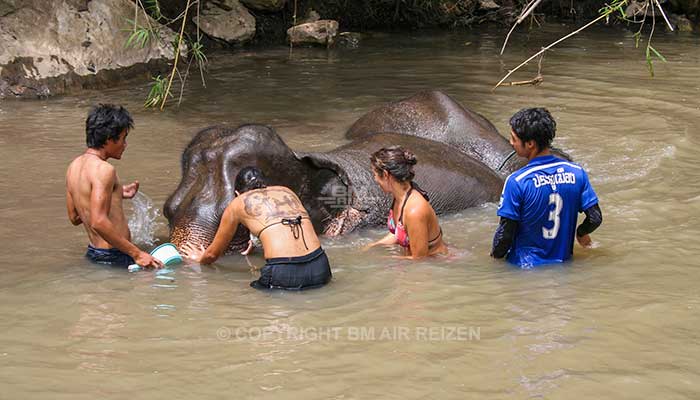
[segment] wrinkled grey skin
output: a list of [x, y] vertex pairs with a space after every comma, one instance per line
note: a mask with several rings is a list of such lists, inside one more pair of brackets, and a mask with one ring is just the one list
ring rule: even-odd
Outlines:
[[[433, 140], [453, 146], [462, 152], [482, 162], [504, 177], [527, 164], [527, 160], [514, 154], [513, 149], [508, 140], [498, 132], [494, 125], [481, 115], [464, 107], [445, 94], [439, 91], [426, 91], [396, 102], [392, 102], [371, 111], [354, 123], [346, 133], [347, 139], [358, 140], [373, 133], [384, 132], [391, 132], [420, 137]], [[553, 149], [553, 154], [566, 159], [571, 159], [568, 155], [557, 149]]]
[[[172, 242], [179, 246], [186, 242], [205, 246], [211, 243], [224, 209], [234, 197], [234, 181], [239, 169], [251, 165], [259, 167], [267, 177], [269, 185], [283, 185], [292, 189], [303, 202], [317, 231], [329, 235], [341, 235], [362, 227], [385, 224], [391, 197], [383, 193], [373, 179], [369, 156], [381, 147], [400, 145], [412, 150], [418, 159], [415, 182], [431, 195], [430, 202], [439, 215], [498, 200], [503, 182], [501, 177], [483, 164], [444, 144], [416, 137], [397, 134], [382, 134], [370, 135], [326, 153], [294, 153], [271, 128], [260, 125], [245, 125], [235, 129], [223, 126], [210, 127], [197, 134], [182, 154], [182, 178], [178, 187], [168, 199], [163, 211], [170, 224]], [[243, 250], [248, 239], [248, 231], [240, 227], [228, 251]]]

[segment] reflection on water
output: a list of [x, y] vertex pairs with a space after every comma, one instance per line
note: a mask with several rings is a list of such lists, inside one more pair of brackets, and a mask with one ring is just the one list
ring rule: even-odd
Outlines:
[[[321, 398], [642, 398], [698, 398], [700, 348], [697, 344], [700, 266], [696, 260], [700, 219], [700, 170], [697, 166], [700, 112], [700, 42], [697, 36], [659, 34], [654, 41], [670, 62], [657, 65], [657, 78], [650, 79], [631, 33], [605, 30], [579, 35], [546, 56], [543, 86], [490, 90], [503, 74], [565, 28], [551, 25], [523, 42], [524, 34], [513, 38], [506, 56], [498, 58], [503, 32], [399, 35], [374, 35], [355, 50], [295, 49], [291, 60], [283, 47], [247, 53], [213, 54], [208, 89], [188, 86], [183, 107], [160, 113], [139, 108], [148, 86], [126, 87], [45, 101], [0, 103], [1, 211], [0, 242], [4, 249], [0, 270], [0, 384], [9, 398], [54, 398], [192, 397]], [[140, 181], [142, 194], [129, 207], [134, 238], [146, 248], [167, 240], [167, 223], [158, 211], [180, 179], [180, 153], [198, 129], [217, 123], [257, 122], [272, 125], [294, 150], [323, 151], [344, 143], [343, 132], [362, 114], [385, 101], [397, 100], [425, 89], [440, 89], [489, 118], [504, 134], [509, 116], [524, 106], [545, 106], [552, 111], [560, 128], [555, 142], [586, 167], [600, 199], [606, 221], [593, 236], [599, 247], [585, 252], [577, 246], [575, 259], [567, 265], [520, 271], [488, 257], [497, 209], [493, 203], [440, 218], [451, 255], [415, 263], [393, 258], [398, 249], [360, 252], [362, 246], [385, 233], [376, 228], [323, 242], [333, 265], [334, 279], [328, 287], [304, 293], [258, 292], [247, 286], [256, 277], [243, 257], [230, 255], [211, 267], [176, 266], [166, 273], [138, 272], [89, 265], [83, 258], [86, 243], [83, 230], [71, 226], [65, 214], [64, 173], [69, 161], [84, 150], [84, 118], [90, 105], [100, 102], [122, 103], [132, 111], [136, 124], [123, 160], [115, 161], [121, 182]], [[446, 328], [478, 329], [478, 338], [463, 340], [443, 334]], [[352, 334], [372, 329], [411, 333], [384, 337]], [[296, 332], [323, 332], [336, 329], [338, 337], [290, 335]], [[432, 329], [441, 333], [431, 340], [416, 333]], [[264, 263], [259, 253], [248, 258], [254, 266]], [[536, 65], [514, 78], [529, 79]]]

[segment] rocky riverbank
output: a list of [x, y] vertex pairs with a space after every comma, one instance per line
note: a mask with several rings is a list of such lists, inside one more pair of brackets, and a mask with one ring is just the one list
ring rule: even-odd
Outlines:
[[[136, 6], [133, 0], [0, 0], [0, 98], [36, 98], [75, 92], [88, 88], [108, 87], [126, 79], [166, 71], [175, 54], [174, 43], [179, 26], [163, 26]], [[204, 0], [188, 14], [185, 32], [193, 34], [199, 30], [204, 35], [203, 44], [208, 48], [235, 48], [263, 43], [284, 43], [290, 41], [296, 45], [345, 46], [361, 46], [361, 31], [433, 28], [453, 29], [487, 23], [511, 24], [524, 5], [521, 0], [356, 0]], [[539, 18], [561, 18], [583, 20], [597, 14], [602, 1], [551, 0], [538, 7]], [[661, 3], [679, 30], [698, 30], [697, 21], [700, 16], [700, 0], [669, 0]], [[157, 39], [145, 40], [140, 46], [126, 46], [134, 24], [158, 31]], [[159, 0], [158, 12], [174, 20], [187, 7], [187, 0]], [[640, 4], [632, 0], [628, 9], [630, 13]]]

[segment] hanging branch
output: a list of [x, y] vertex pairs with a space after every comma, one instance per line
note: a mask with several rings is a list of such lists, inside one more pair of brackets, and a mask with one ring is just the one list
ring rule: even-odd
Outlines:
[[134, 4], [135, 6], [134, 20], [133, 27], [133, 31], [136, 31], [138, 26], [138, 17], [139, 3], [138, 1]]
[[146, 21], [147, 26], [148, 24], [148, 28], [150, 31], [154, 31], [154, 29], [152, 25], [151, 24], [149, 16], [147, 12], [146, 13], [146, 9], [142, 3], [141, 0], [137, 0], [137, 7], [140, 6], [144, 13], [144, 18]]
[[505, 39], [501, 50], [500, 55], [503, 55], [506, 46], [508, 42], [509, 38], [516, 27], [537, 7], [542, 0], [533, 0], [526, 5], [518, 18], [510, 30]]
[[660, 4], [658, 0], [653, 0], [655, 4], [656, 4], [664, 19], [670, 31], [674, 31], [674, 29], [667, 17]]
[[161, 112], [163, 110], [169, 94], [175, 74], [177, 70], [177, 65], [181, 51], [182, 43], [184, 32], [185, 27], [187, 20], [187, 13], [190, 6], [191, 0], [187, 0], [186, 9], [185, 9], [179, 37], [174, 60], [173, 69], [170, 76], [169, 82], [162, 101], [160, 108]]
[[[200, 15], [200, 1], [197, 1], [197, 44], [201, 43], [201, 31], [199, 27]], [[204, 76], [204, 69], [203, 62], [202, 60], [198, 58], [198, 63], [202, 84], [206, 89], [206, 84]]]
[[290, 41], [290, 48], [289, 57], [291, 58], [293, 50], [293, 40], [296, 29], [297, 23], [297, 10], [298, 12], [297, 5], [297, 0], [294, 0], [293, 24], [292, 31], [292, 32], [289, 39]]
[[608, 11], [606, 12], [587, 24], [573, 32], [572, 32], [543, 48], [538, 52], [523, 62], [518, 66], [514, 69], [509, 71], [492, 89], [493, 92], [496, 89], [511, 75], [516, 71], [522, 67], [541, 54], [563, 41], [577, 34], [592, 25], [605, 18], [607, 18], [612, 11]]

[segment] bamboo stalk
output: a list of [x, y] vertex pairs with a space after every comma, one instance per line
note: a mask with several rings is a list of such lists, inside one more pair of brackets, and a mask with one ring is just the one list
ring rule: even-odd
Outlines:
[[165, 92], [163, 100], [161, 104], [160, 110], [162, 111], [167, 100], [168, 95], [170, 91], [175, 74], [177, 70], [177, 65], [182, 45], [182, 41], [184, 33], [184, 29], [187, 21], [187, 14], [190, 6], [191, 0], [188, 0], [184, 14], [180, 32], [178, 40], [178, 43], [175, 55], [175, 59], [167, 88]]

